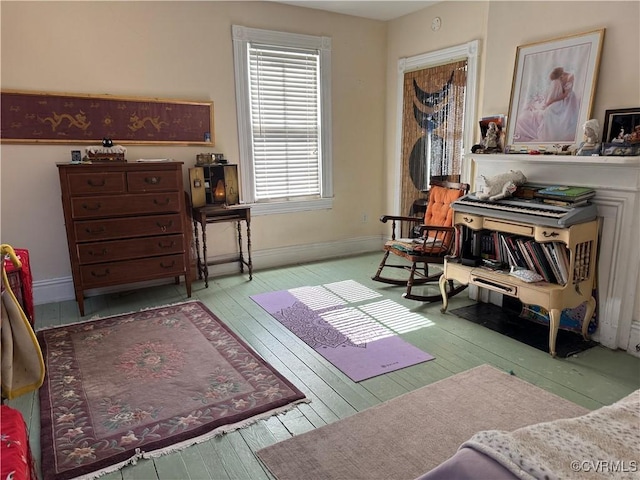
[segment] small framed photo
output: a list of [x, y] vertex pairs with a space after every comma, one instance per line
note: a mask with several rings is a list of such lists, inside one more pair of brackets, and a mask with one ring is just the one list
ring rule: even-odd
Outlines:
[[622, 144], [640, 144], [640, 107], [621, 109], [611, 110], [606, 110], [605, 115], [602, 139], [603, 143]]
[[506, 115], [492, 115], [480, 119], [479, 123], [481, 135], [481, 142], [480, 146], [483, 153], [500, 153], [504, 151], [505, 142], [504, 142], [506, 122]]
[[71, 153], [71, 163], [81, 163], [82, 159], [82, 155], [80, 150], [72, 150]]
[[504, 134], [506, 123], [506, 115], [494, 115], [481, 118], [479, 122], [480, 129], [482, 138], [486, 138], [487, 131], [491, 122], [495, 123], [501, 138]]

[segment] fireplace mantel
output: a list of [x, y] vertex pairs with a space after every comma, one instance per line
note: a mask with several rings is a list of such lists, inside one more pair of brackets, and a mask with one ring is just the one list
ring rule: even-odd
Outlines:
[[601, 222], [597, 284], [598, 300], [599, 329], [594, 335], [595, 340], [612, 349], [623, 349], [636, 356], [640, 356], [635, 347], [640, 344], [640, 250], [637, 245], [640, 241], [640, 157], [602, 156], [587, 157], [556, 155], [490, 154], [468, 154], [467, 158], [473, 191], [479, 190], [484, 184], [483, 175], [488, 177], [511, 170], [522, 170], [529, 182], [551, 185], [561, 184], [587, 186], [597, 190], [594, 199]]

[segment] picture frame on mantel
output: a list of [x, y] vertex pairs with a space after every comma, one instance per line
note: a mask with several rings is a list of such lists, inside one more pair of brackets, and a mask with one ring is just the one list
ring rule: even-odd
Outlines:
[[562, 37], [546, 41], [517, 46], [510, 103], [508, 116], [510, 120], [507, 126], [507, 148], [510, 153], [527, 152], [534, 150], [559, 150], [560, 146], [574, 145], [582, 141], [582, 125], [590, 118], [595, 90], [605, 29], [596, 30]]
[[606, 143], [640, 143], [640, 106], [634, 108], [630, 108], [610, 110], [606, 110], [603, 130], [602, 141]]
[[632, 108], [606, 110], [604, 124], [602, 139], [602, 154], [609, 156], [636, 156], [640, 155], [640, 107], [634, 107]]

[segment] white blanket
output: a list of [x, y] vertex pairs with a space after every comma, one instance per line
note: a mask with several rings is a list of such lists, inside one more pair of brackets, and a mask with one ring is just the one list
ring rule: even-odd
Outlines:
[[619, 479], [640, 479], [640, 389], [610, 406], [606, 406], [582, 416], [570, 419], [564, 419], [523, 427], [512, 432], [496, 431], [485, 431], [477, 433], [459, 448], [469, 447], [481, 452], [503, 465], [521, 479], [582, 479], [586, 478]]

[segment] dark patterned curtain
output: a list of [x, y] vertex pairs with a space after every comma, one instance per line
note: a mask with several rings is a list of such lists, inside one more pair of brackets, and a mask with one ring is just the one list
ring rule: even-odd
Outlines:
[[467, 60], [405, 73], [403, 93], [402, 146], [402, 175], [401, 214], [408, 214], [415, 200], [426, 197], [425, 193], [432, 179], [460, 181], [463, 146], [463, 133], [467, 62]]

